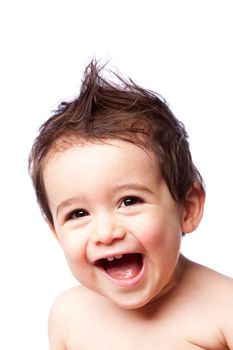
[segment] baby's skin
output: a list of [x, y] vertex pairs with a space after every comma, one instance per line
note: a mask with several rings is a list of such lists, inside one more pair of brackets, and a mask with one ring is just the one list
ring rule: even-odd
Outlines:
[[44, 171], [44, 183], [54, 224], [51, 228], [59, 242], [72, 272], [81, 285], [64, 293], [56, 299], [50, 313], [49, 324], [50, 350], [119, 350], [139, 349], [152, 350], [210, 350], [233, 349], [233, 280], [198, 264], [191, 262], [180, 254], [180, 247], [184, 232], [187, 235], [197, 228], [202, 216], [204, 203], [204, 194], [196, 185], [191, 189], [182, 203], [174, 200], [161, 174], [159, 165], [152, 153], [125, 141], [109, 140], [103, 143], [78, 143], [60, 151], [51, 150], [47, 156]]

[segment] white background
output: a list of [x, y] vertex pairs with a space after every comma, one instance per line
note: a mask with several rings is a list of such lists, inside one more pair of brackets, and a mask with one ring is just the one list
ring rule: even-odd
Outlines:
[[232, 152], [233, 148], [232, 125], [233, 63], [232, 43], [233, 27], [231, 1], [186, 1], [125, 1], [20, 1], [0, 1], [0, 119], [1, 183], [0, 200], [1, 206], [0, 241], [0, 348], [5, 349], [47, 349], [47, 315], [53, 299], [64, 290], [77, 284], [69, 271], [59, 246], [45, 225], [39, 211], [27, 172], [27, 159], [30, 148], [39, 127], [49, 116], [59, 101], [76, 95], [84, 68], [93, 57], [111, 59], [109, 67], [118, 69], [123, 75], [132, 77], [137, 83], [160, 93], [166, 98], [176, 116], [184, 122], [189, 133], [194, 160], [206, 182], [207, 194], [205, 216], [198, 230], [183, 239], [183, 251], [188, 257], [233, 277], [233, 256], [232, 252], [233, 232], [233, 184]]

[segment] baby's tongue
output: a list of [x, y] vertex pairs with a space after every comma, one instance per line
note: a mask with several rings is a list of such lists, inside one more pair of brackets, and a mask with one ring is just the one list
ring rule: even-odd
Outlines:
[[142, 266], [142, 261], [141, 254], [126, 254], [120, 259], [115, 259], [112, 261], [105, 260], [104, 268], [107, 273], [112, 277], [116, 279], [131, 279], [137, 276], [141, 270]]

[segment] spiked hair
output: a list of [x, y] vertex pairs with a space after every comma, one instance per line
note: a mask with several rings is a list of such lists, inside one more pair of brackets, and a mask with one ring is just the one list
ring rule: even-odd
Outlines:
[[192, 161], [187, 133], [183, 124], [176, 119], [165, 101], [159, 94], [143, 88], [134, 83], [131, 79], [127, 80], [114, 73], [114, 82], [103, 77], [104, 66], [100, 67], [94, 59], [86, 68], [78, 97], [70, 102], [62, 102], [50, 118], [40, 127], [39, 134], [34, 143], [29, 156], [29, 172], [31, 176], [39, 205], [46, 219], [53, 225], [53, 220], [49, 206], [43, 180], [43, 172], [46, 157], [50, 151], [59, 152], [79, 142], [104, 142], [108, 139], [118, 139], [126, 141], [152, 151], [159, 162], [162, 174], [173, 198], [177, 201], [182, 201], [186, 196], [188, 191], [197, 183], [204, 192], [204, 186], [202, 178]]

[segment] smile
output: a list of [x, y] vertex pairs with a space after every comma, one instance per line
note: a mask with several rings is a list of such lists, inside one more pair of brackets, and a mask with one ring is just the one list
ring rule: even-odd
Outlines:
[[138, 253], [131, 253], [129, 254], [125, 254], [107, 257], [102, 259], [97, 260], [95, 263], [96, 266], [101, 269], [110, 280], [119, 285], [133, 285], [139, 282], [142, 277], [144, 270], [144, 258], [142, 254]]

